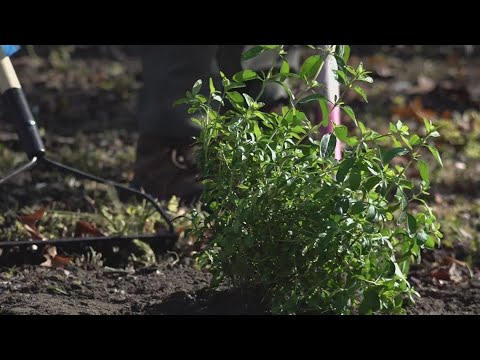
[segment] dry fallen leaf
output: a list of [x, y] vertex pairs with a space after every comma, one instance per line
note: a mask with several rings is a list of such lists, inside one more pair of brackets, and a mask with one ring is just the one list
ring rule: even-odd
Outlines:
[[465, 268], [468, 272], [471, 278], [473, 274], [467, 263], [450, 256], [446, 256], [440, 262], [441, 266], [431, 271], [431, 276], [435, 279], [442, 281], [451, 281], [455, 283], [459, 283], [463, 281], [464, 277], [461, 268]]
[[73, 257], [68, 257], [57, 255], [53, 258], [52, 262], [53, 266], [64, 266], [69, 264], [73, 262]]
[[431, 271], [431, 275], [434, 279], [441, 280], [446, 280], [446, 281], [450, 280], [450, 271], [449, 273], [450, 267], [448, 266], [442, 266], [444, 267], [437, 268]]
[[462, 281], [463, 279], [461, 271], [457, 268], [457, 264], [455, 262], [450, 266], [449, 273], [450, 280], [454, 282], [454, 283], [458, 283]]
[[437, 119], [438, 115], [435, 111], [428, 109], [424, 108], [422, 102], [421, 98], [417, 96], [406, 106], [396, 106], [392, 108], [392, 113], [397, 116], [401, 118], [413, 118], [419, 121], [423, 121], [423, 118], [431, 119], [436, 117]]
[[33, 227], [38, 221], [42, 219], [46, 211], [46, 208], [40, 208], [40, 209], [31, 214], [19, 216], [19, 220], [24, 224], [27, 224]]
[[45, 240], [46, 238], [42, 235], [41, 235], [36, 227], [32, 227], [26, 224], [23, 224], [23, 225], [25, 229], [29, 234], [33, 240]]
[[46, 208], [40, 208], [40, 209], [31, 214], [19, 216], [19, 221], [21, 222], [25, 229], [34, 240], [45, 240], [45, 237], [39, 233], [38, 229], [37, 229], [36, 225], [38, 221], [42, 219], [46, 211]]
[[52, 267], [52, 260], [57, 254], [57, 250], [55, 246], [47, 246], [44, 250], [44, 251], [43, 255], [46, 260], [42, 263], [41, 262], [40, 266], [48, 267]]
[[422, 120], [423, 122], [423, 118], [431, 119], [433, 118], [437, 118], [437, 114], [435, 111], [428, 109], [424, 108], [423, 105], [422, 101], [420, 97], [415, 97], [414, 101], [410, 104], [410, 106], [417, 117], [418, 120]]
[[69, 257], [61, 256], [57, 254], [57, 250], [55, 246], [48, 246], [44, 251], [43, 257], [47, 260], [39, 265], [46, 267], [62, 267], [69, 264], [73, 262], [73, 257]]
[[92, 224], [88, 222], [84, 221], [78, 221], [76, 225], [74, 236], [77, 237], [81, 237], [85, 235], [101, 236], [101, 237], [105, 236], [103, 233]]

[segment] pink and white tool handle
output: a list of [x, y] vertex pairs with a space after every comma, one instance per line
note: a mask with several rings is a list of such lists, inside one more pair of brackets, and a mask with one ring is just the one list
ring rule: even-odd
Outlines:
[[[330, 117], [328, 127], [321, 132], [326, 133], [332, 133], [333, 129], [332, 123], [339, 125], [341, 124], [340, 109], [339, 107], [333, 108], [333, 105], [340, 95], [340, 86], [336, 78], [335, 70], [339, 69], [334, 55], [328, 55], [325, 61], [321, 72], [318, 81], [325, 85], [325, 94], [329, 101]], [[338, 161], [342, 159], [342, 144], [337, 141], [335, 152], [335, 157]], [[334, 47], [334, 45], [323, 45], [324, 49], [328, 47]], [[321, 112], [319, 116], [321, 117]]]

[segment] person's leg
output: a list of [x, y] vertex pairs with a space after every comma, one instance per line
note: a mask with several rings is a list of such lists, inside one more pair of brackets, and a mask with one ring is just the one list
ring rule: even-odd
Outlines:
[[242, 67], [241, 56], [245, 46], [243, 45], [219, 45], [216, 57], [217, 57], [217, 61], [219, 70], [223, 72], [228, 78], [232, 78], [236, 73], [241, 71]]
[[201, 185], [197, 180], [197, 171], [191, 147], [192, 140], [198, 133], [198, 129], [188, 116], [187, 107], [183, 105], [173, 106], [175, 101], [185, 96], [186, 91], [191, 89], [196, 80], [203, 79], [205, 84], [208, 78], [217, 68], [215, 58], [218, 46], [212, 45], [152, 45], [144, 47], [142, 56], [144, 85], [140, 95], [138, 111], [138, 120], [140, 135], [137, 148], [137, 155], [133, 185], [144, 189], [158, 198], [168, 200], [173, 194], [189, 202], [201, 193]]
[[[242, 62], [241, 57], [242, 53], [250, 48], [244, 45], [220, 45], [218, 52], [218, 63], [220, 70], [230, 78], [236, 73], [244, 69], [249, 69], [261, 72], [267, 72], [273, 61], [278, 60], [277, 55], [271, 52], [266, 52], [252, 59]], [[288, 103], [288, 96], [281, 85], [270, 83], [266, 88], [260, 100], [266, 104], [263, 110], [267, 112], [271, 111], [279, 105]], [[263, 82], [259, 80], [247, 81], [247, 86], [237, 91], [249, 93], [253, 98], [257, 96], [261, 90]], [[289, 52], [288, 59], [291, 66], [294, 70], [298, 70], [299, 64], [299, 54], [296, 48], [288, 45], [286, 48]], [[278, 62], [277, 66], [282, 65]]]
[[140, 94], [138, 113], [138, 120], [141, 133], [159, 137], [170, 140], [184, 140], [197, 134], [198, 130], [187, 116], [187, 109], [186, 105], [172, 106], [175, 101], [185, 96], [186, 91], [191, 90], [196, 80], [201, 78], [205, 81], [217, 69], [215, 58], [217, 51], [217, 45], [151, 45], [145, 47], [142, 54], [143, 72], [143, 78], [144, 84]]
[[[241, 55], [244, 50], [244, 45], [173, 45], [163, 46], [144, 46], [142, 54], [144, 86], [140, 95], [138, 113], [140, 136], [137, 149], [137, 157], [133, 184], [162, 199], [169, 199], [173, 194], [188, 201], [197, 197], [201, 192], [201, 185], [197, 180], [197, 171], [190, 145], [193, 137], [197, 135], [199, 130], [189, 118], [186, 106], [172, 106], [175, 101], [185, 96], [186, 91], [191, 89], [196, 80], [201, 78], [206, 85], [210, 76], [218, 79], [218, 69], [222, 70], [230, 78], [242, 69]], [[268, 104], [267, 109], [272, 107], [282, 96], [282, 87], [267, 88], [262, 100]], [[259, 92], [261, 83], [249, 82], [244, 91], [254, 96]], [[260, 64], [251, 63], [247, 65], [257, 65], [256, 70], [263, 70], [260, 57]], [[208, 91], [208, 86], [203, 86], [203, 91]]]

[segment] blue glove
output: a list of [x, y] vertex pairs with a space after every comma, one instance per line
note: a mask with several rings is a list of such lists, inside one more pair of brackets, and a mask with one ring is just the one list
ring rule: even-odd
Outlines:
[[8, 56], [8, 57], [12, 55], [18, 51], [22, 47], [19, 45], [0, 45], [0, 58], [2, 58]]

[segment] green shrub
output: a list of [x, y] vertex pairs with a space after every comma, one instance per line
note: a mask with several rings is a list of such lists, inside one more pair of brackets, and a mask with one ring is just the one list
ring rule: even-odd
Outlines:
[[[349, 134], [346, 126], [334, 126], [334, 132], [317, 140], [319, 127], [327, 125], [328, 119], [315, 126], [299, 108], [300, 104], [318, 101], [325, 116], [328, 111], [327, 99], [317, 91], [323, 86], [316, 81], [327, 54], [335, 56], [339, 65], [338, 78], [344, 89], [356, 91], [367, 100], [357, 82], [373, 82], [361, 65], [355, 69], [348, 65], [349, 46], [328, 47], [327, 51], [311, 46], [317, 52], [305, 60], [298, 74], [291, 73], [282, 45], [265, 45], [255, 47], [244, 54], [244, 59], [266, 51], [276, 51], [281, 60], [264, 73], [245, 70], [229, 79], [222, 74], [222, 89], [216, 89], [211, 79], [209, 84], [210, 94], [207, 98], [199, 93], [202, 84], [199, 80], [180, 102], [189, 104], [189, 112], [202, 127], [198, 142], [198, 161], [204, 177], [205, 190], [201, 201], [209, 211], [193, 213], [194, 233], [198, 238], [211, 237], [207, 248], [198, 254], [198, 264], [214, 274], [214, 285], [225, 279], [240, 287], [254, 287], [262, 291], [273, 313], [296, 314], [309, 312], [346, 314], [403, 313], [402, 304], [405, 297], [413, 300], [414, 291], [406, 277], [410, 262], [420, 257], [421, 249], [435, 247], [441, 236], [434, 214], [422, 197], [427, 193], [430, 182], [427, 164], [420, 159], [419, 150], [426, 147], [441, 162], [437, 150], [428, 144], [430, 138], [438, 136], [435, 126], [425, 119], [426, 135], [409, 134], [409, 127], [399, 122], [391, 125], [388, 134], [380, 134], [366, 127], [340, 97], [333, 105], [342, 109], [354, 122], [358, 131]], [[245, 83], [253, 80], [281, 84], [289, 93], [290, 105], [283, 107], [281, 114], [262, 112], [261, 94], [240, 93]], [[337, 140], [345, 144], [343, 159], [339, 162], [332, 157]], [[414, 181], [406, 178], [406, 169], [418, 166], [422, 181]], [[301, 93], [295, 97], [291, 90], [292, 80], [304, 84]], [[406, 158], [406, 167], [394, 163], [397, 157]], [[223, 111], [227, 102], [231, 106], [228, 111]]]

